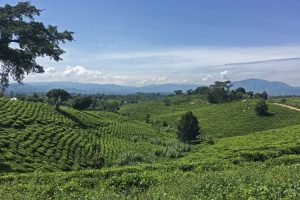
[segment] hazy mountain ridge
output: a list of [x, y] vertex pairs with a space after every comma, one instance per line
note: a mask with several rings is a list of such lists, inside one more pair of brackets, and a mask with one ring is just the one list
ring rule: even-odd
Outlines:
[[233, 82], [233, 88], [242, 87], [249, 91], [260, 92], [266, 91], [269, 95], [274, 96], [294, 95], [300, 95], [300, 87], [294, 87], [282, 82], [274, 81], [268, 81], [260, 79], [250, 78], [252, 79], [249, 79]]
[[[7, 91], [8, 92], [13, 91], [17, 93], [47, 92], [49, 90], [55, 88], [62, 88], [72, 93], [76, 93], [91, 94], [95, 93], [112, 94], [128, 94], [140, 92], [145, 93], [161, 93], [165, 94], [172, 93], [176, 90], [181, 90], [185, 91], [189, 89], [194, 89], [201, 85], [195, 84], [167, 84], [149, 85], [137, 87], [135, 86], [124, 86], [113, 84], [96, 84], [86, 83], [64, 82], [32, 82], [30, 83], [23, 83], [25, 85], [11, 84]], [[300, 87], [293, 87], [285, 83], [281, 82], [274, 81], [274, 82], [258, 79], [251, 78], [251, 79], [242, 80], [233, 82], [233, 88], [243, 87], [247, 90], [257, 92], [261, 92], [266, 91], [269, 95], [273, 96], [288, 95], [300, 95]]]

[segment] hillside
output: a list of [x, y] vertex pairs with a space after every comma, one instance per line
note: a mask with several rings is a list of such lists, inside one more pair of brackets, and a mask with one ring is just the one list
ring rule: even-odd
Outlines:
[[201, 144], [199, 151], [179, 160], [165, 163], [149, 164], [127, 167], [108, 168], [100, 170], [90, 170], [78, 172], [58, 173], [30, 173], [21, 175], [11, 174], [0, 177], [0, 198], [13, 199], [17, 198], [36, 199], [75, 199], [79, 198], [126, 199], [194, 199], [201, 197], [201, 199], [247, 199], [251, 198], [266, 199], [299, 199], [300, 195], [299, 183], [300, 175], [300, 145], [300, 125], [280, 129], [260, 132], [249, 135], [220, 139], [213, 145]]
[[[168, 133], [156, 130], [149, 125], [137, 121], [133, 121], [114, 113], [100, 112], [83, 112], [64, 107], [58, 113], [53, 107], [42, 104], [8, 100], [2, 98], [0, 101], [1, 110], [0, 111], [0, 171], [30, 171], [43, 170], [41, 171], [74, 170], [102, 167], [103, 163], [107, 166], [117, 164], [130, 155], [144, 158], [137, 161], [151, 162], [159, 159], [153, 155], [155, 149], [171, 145], [181, 145], [173, 141], [176, 137]], [[153, 140], [161, 140], [161, 143], [153, 142]]]
[[[271, 199], [298, 199], [300, 192], [299, 188], [300, 170], [300, 117], [299, 112], [275, 105], [270, 104], [271, 117], [257, 117], [253, 110], [256, 100], [246, 100], [214, 105], [209, 104], [197, 98], [190, 98], [185, 100], [181, 98], [171, 99], [172, 106], [166, 106], [163, 101], [151, 101], [127, 105], [121, 108], [121, 114], [95, 111], [80, 111], [64, 106], [57, 112], [54, 107], [39, 103], [31, 103], [0, 98], [0, 199], [164, 199], [238, 199], [260, 198]], [[177, 141], [174, 128], [179, 117], [188, 110], [192, 110], [199, 119], [205, 139], [212, 136], [213, 140], [206, 139], [199, 144], [193, 145], [184, 144]], [[143, 123], [146, 113], [150, 114], [153, 125]], [[157, 126], [157, 122], [166, 121], [170, 127]]]
[[144, 121], [146, 114], [150, 115], [151, 119], [162, 122], [165, 121], [174, 129], [176, 128], [176, 124], [182, 114], [188, 111], [192, 111], [197, 116], [201, 126], [203, 135], [216, 137], [224, 137], [240, 135], [266, 130], [280, 128], [297, 124], [300, 124], [300, 116], [298, 112], [270, 104], [270, 112], [273, 116], [265, 117], [258, 117], [254, 111], [256, 100], [244, 100], [235, 102], [211, 105], [204, 102], [195, 102], [193, 101], [182, 103], [178, 105], [167, 106], [162, 102], [153, 101], [135, 104], [129, 104], [122, 107], [120, 113], [141, 121]]

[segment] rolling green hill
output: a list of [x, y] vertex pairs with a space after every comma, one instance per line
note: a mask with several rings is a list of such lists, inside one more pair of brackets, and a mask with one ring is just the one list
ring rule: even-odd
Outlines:
[[[103, 112], [83, 112], [64, 107], [58, 112], [53, 107], [37, 103], [31, 103], [19, 101], [12, 101], [2, 98], [0, 101], [1, 106], [0, 115], [0, 171], [19, 171], [23, 172], [40, 170], [45, 171], [53, 171], [62, 170], [66, 171], [101, 167], [104, 161], [106, 166], [117, 164], [125, 157], [136, 156], [139, 161], [146, 161], [150, 162], [162, 159], [153, 155], [154, 149], [165, 147], [168, 142], [172, 142], [175, 138], [175, 135], [153, 129], [150, 125], [129, 119], [113, 113]], [[153, 140], [163, 141], [161, 143], [153, 142]]]
[[270, 108], [269, 112], [274, 115], [267, 117], [260, 117], [255, 114], [254, 109], [256, 102], [254, 99], [221, 104], [216, 104], [212, 105], [204, 102], [193, 103], [195, 102], [184, 103], [179, 105], [165, 106], [163, 102], [149, 102], [134, 104], [129, 104], [121, 108], [120, 112], [121, 114], [130, 116], [134, 119], [144, 121], [146, 114], [150, 115], [151, 119], [162, 122], [166, 121], [171, 127], [176, 128], [176, 124], [182, 114], [188, 111], [192, 111], [197, 116], [201, 126], [203, 134], [207, 136], [216, 137], [214, 138], [242, 135], [265, 130], [280, 128], [293, 125], [300, 124], [300, 116], [298, 112], [270, 104]]
[[285, 128], [260, 132], [248, 135], [231, 137], [217, 140], [215, 145], [201, 144], [198, 151], [178, 160], [166, 162], [124, 167], [116, 167], [99, 170], [89, 170], [77, 172], [49, 173], [8, 174], [0, 177], [0, 198], [11, 199], [50, 199], [98, 198], [105, 199], [220, 199], [299, 199], [300, 195], [300, 125]]
[[[253, 110], [256, 101], [250, 100], [214, 105], [195, 100], [182, 102], [168, 107], [162, 102], [157, 101], [126, 105], [120, 110], [122, 114], [93, 111], [80, 111], [64, 106], [57, 112], [54, 107], [39, 103], [31, 103], [0, 98], [0, 199], [200, 199], [300, 199], [300, 113], [283, 107], [270, 104], [270, 111], [273, 115], [266, 117], [257, 117]], [[200, 120], [204, 135], [214, 137], [214, 142], [205, 141], [192, 146], [178, 142], [173, 128], [159, 128], [142, 122], [147, 112], [153, 121], [165, 121], [174, 128], [179, 117], [188, 110], [192, 110]], [[164, 129], [172, 130], [167, 133]]]

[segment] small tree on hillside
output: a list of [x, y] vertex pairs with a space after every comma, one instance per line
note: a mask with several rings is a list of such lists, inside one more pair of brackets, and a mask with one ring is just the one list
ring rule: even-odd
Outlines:
[[200, 129], [198, 120], [196, 116], [194, 116], [192, 112], [188, 112], [183, 115], [182, 116], [180, 120], [177, 129], [178, 127], [178, 137], [181, 141], [186, 142], [196, 140], [200, 133]]
[[261, 100], [256, 104], [255, 109], [255, 113], [256, 111], [257, 115], [262, 116], [267, 116], [268, 114], [268, 106], [265, 100]]
[[68, 100], [71, 96], [68, 92], [62, 89], [53, 89], [49, 91], [48, 91], [46, 95], [49, 99], [54, 101], [57, 111], [58, 110], [60, 105], [61, 105], [61, 102]]

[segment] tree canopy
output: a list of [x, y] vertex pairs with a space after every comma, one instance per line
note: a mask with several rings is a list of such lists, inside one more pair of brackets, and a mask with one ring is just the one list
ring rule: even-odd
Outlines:
[[184, 114], [183, 114], [180, 120], [177, 128], [178, 130], [178, 138], [182, 141], [184, 142], [196, 140], [199, 134], [200, 129], [199, 124], [197, 117], [192, 114], [194, 113], [190, 112], [190, 111]]
[[59, 32], [56, 26], [49, 25], [46, 27], [42, 22], [38, 22], [35, 20], [35, 16], [39, 16], [42, 10], [38, 9], [29, 2], [21, 2], [14, 6], [7, 4], [0, 8], [0, 64], [1, 68], [0, 75], [0, 85], [2, 92], [9, 86], [9, 79], [10, 75], [17, 83], [21, 83], [27, 73], [43, 73], [44, 71], [43, 67], [36, 62], [36, 58], [47, 56], [56, 61], [62, 60], [61, 56], [65, 51], [59, 47], [60, 43], [65, 43], [65, 41], [73, 41], [73, 32], [67, 31]]
[[93, 101], [92, 102], [92, 98], [85, 96], [80, 96], [78, 97], [77, 97], [74, 99], [72, 104], [73, 108], [81, 110], [83, 109], [87, 109], [91, 105]]
[[62, 89], [53, 89], [49, 91], [48, 91], [46, 95], [50, 100], [53, 100], [56, 106], [56, 109], [59, 109], [59, 107], [61, 104], [61, 102], [68, 100], [71, 96], [68, 92]]

